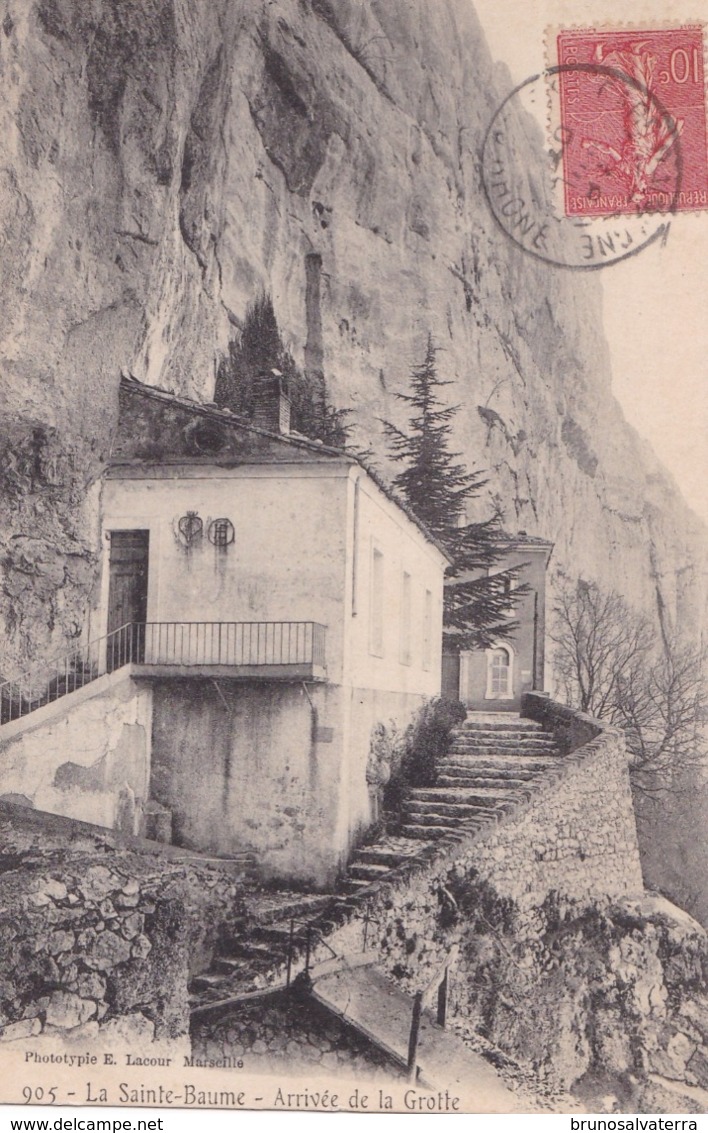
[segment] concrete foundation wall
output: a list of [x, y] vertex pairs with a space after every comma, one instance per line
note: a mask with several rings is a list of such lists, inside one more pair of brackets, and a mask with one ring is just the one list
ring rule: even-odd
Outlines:
[[145, 681], [131, 678], [126, 670], [105, 677], [9, 726], [0, 761], [0, 796], [52, 813], [132, 834], [145, 834], [145, 802], [165, 807], [172, 819], [172, 840], [177, 846], [225, 857], [248, 851], [256, 853], [262, 875], [329, 886], [345, 865], [352, 850], [379, 815], [380, 800], [394, 760], [402, 754], [408, 732], [428, 698], [419, 695], [325, 685], [288, 683], [181, 678]]
[[140, 688], [125, 671], [103, 677], [78, 691], [15, 722], [4, 725], [0, 745], [0, 796], [54, 813], [134, 834], [142, 834], [144, 809], [149, 794], [152, 694], [148, 688]]
[[346, 824], [339, 818], [343, 771], [340, 690], [330, 687], [308, 688], [312, 704], [303, 686], [291, 684], [164, 680], [154, 685], [153, 768], [152, 797], [173, 812], [173, 842], [221, 856], [248, 849], [258, 856], [264, 875], [297, 879], [321, 885], [331, 884], [347, 852]]

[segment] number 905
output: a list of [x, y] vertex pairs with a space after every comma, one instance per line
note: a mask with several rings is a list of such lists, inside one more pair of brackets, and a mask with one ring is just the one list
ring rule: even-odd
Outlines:
[[22, 1090], [22, 1094], [25, 1104], [35, 1103], [36, 1104], [54, 1104], [56, 1101], [56, 1096], [57, 1088], [53, 1086], [49, 1088], [24, 1086]]

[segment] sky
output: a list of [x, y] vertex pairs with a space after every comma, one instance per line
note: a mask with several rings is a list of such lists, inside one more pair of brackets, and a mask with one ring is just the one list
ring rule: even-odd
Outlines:
[[[674, 216], [665, 246], [658, 242], [635, 257], [594, 274], [602, 280], [605, 330], [611, 353], [613, 389], [629, 421], [651, 444], [658, 457], [673, 476], [690, 506], [708, 523], [708, 319], [705, 312], [708, 289], [708, 211]], [[473, 2], [486, 34], [492, 56], [508, 65], [514, 86], [542, 70], [546, 64], [545, 32], [548, 27], [617, 27], [619, 20], [646, 27], [708, 21], [708, 0], [625, 0], [621, 6], [612, 0], [477, 0]]]

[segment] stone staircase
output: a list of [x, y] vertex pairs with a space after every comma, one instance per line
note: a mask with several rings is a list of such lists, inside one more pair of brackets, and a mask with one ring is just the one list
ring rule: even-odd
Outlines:
[[353, 856], [344, 879], [340, 883], [340, 892], [346, 895], [354, 894], [372, 883], [385, 877], [391, 871], [419, 853], [421, 849], [421, 841], [404, 836], [386, 835], [373, 844], [360, 847]]
[[471, 716], [454, 731], [449, 752], [439, 762], [435, 787], [412, 788], [407, 796], [401, 834], [410, 839], [430, 840], [454, 832], [462, 825], [479, 827], [504, 812], [525, 797], [534, 782], [559, 762], [560, 756], [551, 733], [543, 730], [540, 723], [500, 714], [499, 720], [491, 716]]
[[221, 1005], [236, 998], [247, 999], [268, 989], [276, 990], [285, 986], [287, 975], [287, 961], [292, 938], [293, 955], [297, 965], [292, 972], [293, 978], [302, 966], [301, 956], [306, 950], [308, 924], [318, 921], [333, 899], [331, 894], [275, 893], [270, 898], [264, 897], [229, 939], [222, 941], [211, 960], [209, 968], [193, 977], [189, 987], [190, 1012], [194, 1020], [216, 1009]]
[[410, 789], [405, 800], [402, 825], [398, 834], [388, 834], [372, 844], [358, 848], [336, 894], [311, 895], [281, 892], [261, 897], [239, 931], [221, 945], [208, 970], [194, 977], [190, 986], [190, 1007], [196, 1020], [234, 998], [246, 999], [269, 988], [275, 989], [284, 987], [292, 921], [295, 917], [293, 947], [299, 972], [306, 947], [308, 923], [320, 928], [328, 907], [367, 888], [447, 834], [482, 827], [526, 796], [538, 779], [561, 760], [552, 735], [535, 722], [507, 714], [472, 714], [453, 734], [450, 750], [439, 763], [435, 786]]
[[374, 844], [360, 848], [353, 858], [341, 888], [344, 893], [353, 894], [363, 889], [415, 855], [427, 844], [456, 831], [463, 825], [467, 829], [480, 827], [493, 820], [527, 795], [534, 783], [559, 762], [560, 756], [552, 735], [536, 722], [508, 714], [471, 714], [463, 724], [454, 730], [449, 752], [439, 761], [436, 782], [432, 787], [409, 789], [404, 806], [403, 819], [398, 836], [387, 836]]

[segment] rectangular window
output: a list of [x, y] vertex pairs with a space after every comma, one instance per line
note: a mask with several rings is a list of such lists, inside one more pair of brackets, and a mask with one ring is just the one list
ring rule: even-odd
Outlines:
[[400, 616], [400, 663], [406, 665], [411, 665], [411, 575], [403, 571], [401, 583]]
[[370, 652], [377, 656], [383, 656], [384, 650], [384, 555], [375, 545], [372, 549], [370, 591]]
[[513, 697], [513, 683], [512, 656], [508, 648], [501, 646], [487, 651], [487, 684], [486, 699], [509, 699]]
[[432, 662], [432, 592], [426, 589], [424, 601], [423, 640], [423, 669], [430, 670]]

